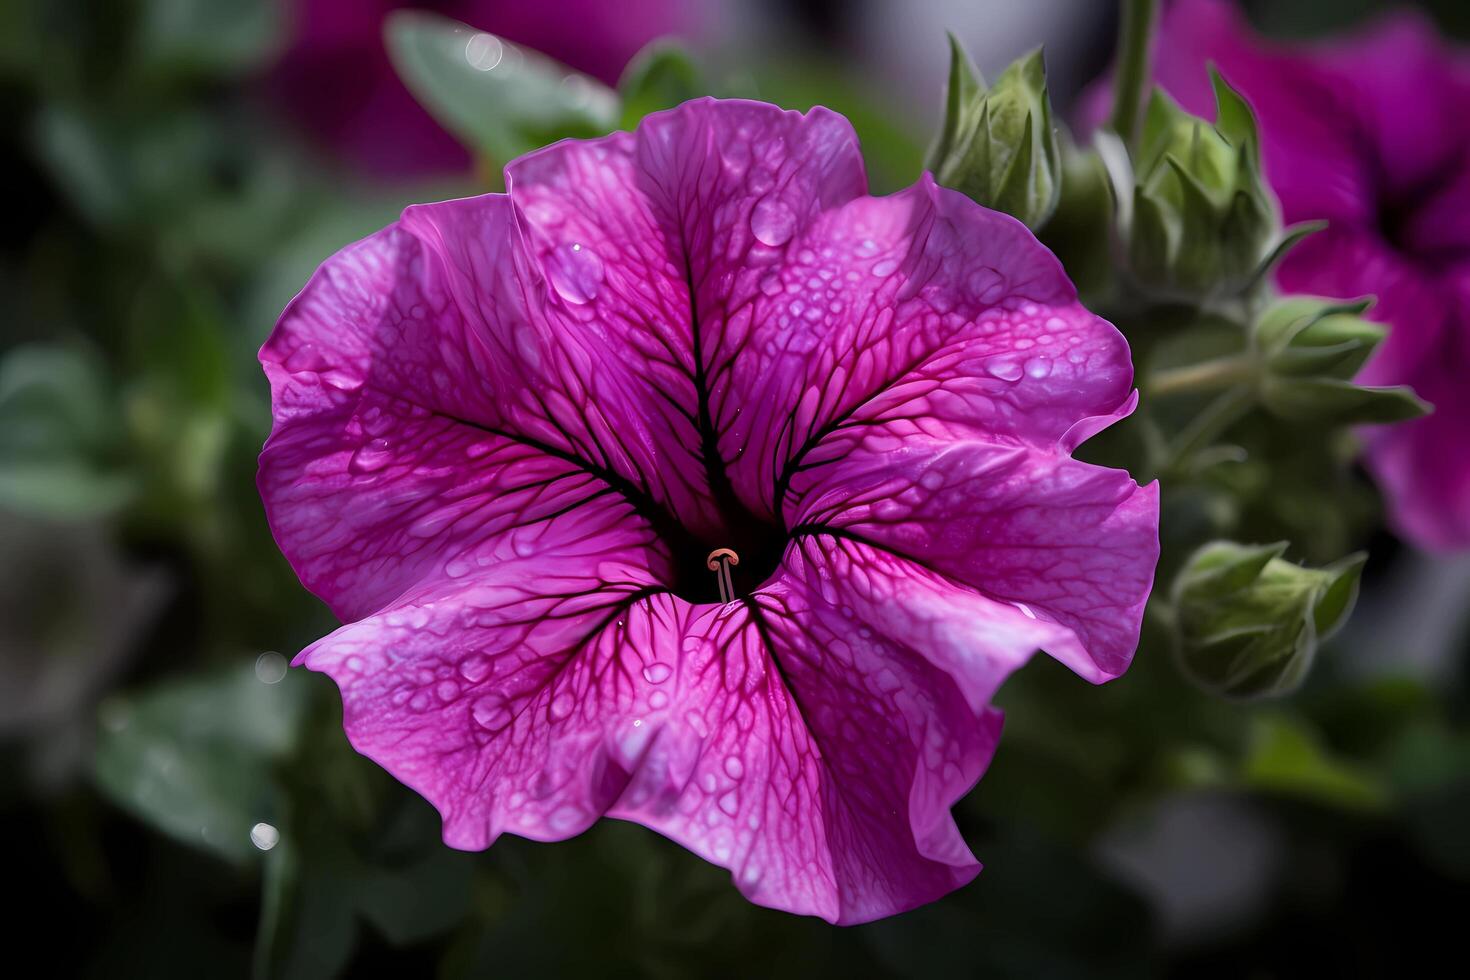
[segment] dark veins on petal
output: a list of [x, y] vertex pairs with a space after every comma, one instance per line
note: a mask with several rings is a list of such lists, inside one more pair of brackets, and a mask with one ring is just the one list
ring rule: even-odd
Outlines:
[[[700, 440], [699, 452], [704, 464], [709, 491], [720, 516], [722, 528], [728, 540], [713, 543], [713, 548], [729, 548], [739, 554], [740, 562], [729, 569], [737, 595], [748, 595], [773, 574], [779, 563], [788, 536], [783, 528], [755, 515], [739, 499], [735, 492], [718, 445], [719, 436], [710, 409], [711, 382], [704, 354], [696, 284], [687, 244], [681, 243], [686, 287], [689, 295], [692, 348], [695, 371], [693, 382], [698, 406], [696, 424]], [[697, 568], [691, 568], [681, 555], [675, 556], [676, 580], [671, 587], [676, 594], [692, 602], [719, 601], [718, 585], [701, 552]]]

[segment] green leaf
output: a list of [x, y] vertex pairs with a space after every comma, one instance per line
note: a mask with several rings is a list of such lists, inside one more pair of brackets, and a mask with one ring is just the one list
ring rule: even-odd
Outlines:
[[985, 87], [981, 75], [959, 40], [952, 32], [947, 32], [951, 56], [944, 119], [925, 166], [937, 174], [968, 129], [966, 121], [971, 106], [976, 104]]
[[500, 164], [560, 138], [595, 136], [609, 131], [618, 120], [618, 99], [609, 88], [540, 54], [439, 15], [413, 10], [390, 13], [385, 26], [386, 43], [393, 63], [405, 83], [432, 115], [471, 149]]
[[304, 696], [302, 677], [291, 671], [279, 683], [268, 684], [259, 679], [253, 662], [214, 675], [170, 683], [132, 695], [118, 695], [102, 704], [93, 773], [98, 787], [108, 798], [163, 833], [241, 863], [258, 852], [251, 840], [251, 829], [257, 822], [277, 822], [280, 803], [271, 773], [274, 761], [293, 747]]
[[145, 0], [133, 39], [137, 63], [150, 72], [213, 74], [236, 74], [262, 65], [276, 50], [282, 40], [285, 8], [277, 4], [246, 0]]
[[1282, 259], [1298, 244], [1308, 236], [1324, 229], [1329, 225], [1326, 221], [1309, 221], [1298, 223], [1284, 230], [1278, 242], [1271, 247], [1259, 264], [1247, 288], [1251, 288], [1265, 279]]
[[0, 504], [13, 510], [57, 518], [79, 518], [110, 513], [127, 503], [137, 491], [137, 480], [120, 455], [126, 440], [114, 394], [109, 390], [100, 364], [78, 351], [62, 347], [30, 346], [11, 350], [0, 364]]
[[1236, 147], [1252, 147], [1252, 154], [1257, 154], [1259, 141], [1257, 123], [1250, 107], [1239, 93], [1223, 78], [1218, 69], [1211, 65], [1210, 70], [1211, 83], [1216, 102], [1217, 112], [1215, 128]]
[[659, 39], [645, 46], [630, 62], [619, 81], [618, 92], [622, 102], [621, 129], [633, 129], [643, 117], [653, 112], [671, 108], [707, 93], [701, 73], [687, 50], [675, 40]]
[[1333, 576], [1327, 583], [1314, 609], [1314, 623], [1319, 640], [1324, 641], [1328, 639], [1344, 625], [1357, 599], [1362, 571], [1367, 559], [1367, 552], [1359, 552], [1323, 569]]
[[1310, 799], [1322, 803], [1350, 809], [1379, 809], [1388, 802], [1388, 789], [1366, 771], [1330, 755], [1313, 732], [1300, 722], [1283, 715], [1273, 715], [1257, 720], [1253, 728], [1250, 750], [1241, 767], [1240, 779], [1246, 787]]

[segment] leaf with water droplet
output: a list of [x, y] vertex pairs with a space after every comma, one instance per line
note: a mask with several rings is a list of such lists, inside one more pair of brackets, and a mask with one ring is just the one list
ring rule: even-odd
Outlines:
[[533, 50], [501, 40], [501, 59], [487, 70], [483, 59], [472, 60], [470, 46], [482, 32], [437, 14], [414, 10], [391, 12], [385, 23], [385, 39], [392, 63], [406, 85], [432, 115], [468, 147], [501, 164], [559, 138], [596, 136], [611, 130], [618, 118], [618, 98], [609, 88]]

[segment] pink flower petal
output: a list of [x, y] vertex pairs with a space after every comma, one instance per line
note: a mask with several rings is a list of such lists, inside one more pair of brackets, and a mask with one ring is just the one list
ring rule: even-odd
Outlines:
[[1061, 454], [979, 441], [936, 441], [900, 422], [839, 431], [812, 454], [812, 464], [794, 486], [796, 533], [845, 536], [894, 553], [998, 601], [1014, 604], [1024, 615], [1066, 628], [1048, 638], [1045, 650], [1087, 679], [1098, 683], [1123, 673], [1131, 659], [1158, 557], [1158, 483], [1140, 487], [1124, 472], [1081, 463]]
[[[483, 848], [504, 831], [539, 840], [565, 839], [604, 814], [643, 823], [729, 871], [740, 890], [759, 903], [848, 923], [878, 918], [932, 900], [965, 883], [979, 870], [948, 812], [984, 770], [999, 736], [1000, 716], [987, 702], [997, 685], [1058, 627], [1037, 621], [876, 549], [849, 542], [807, 540], [792, 557], [790, 570], [749, 605], [691, 606], [666, 594], [604, 589], [594, 580], [525, 559], [509, 559], [457, 582], [418, 592], [378, 614], [343, 628], [303, 652], [306, 665], [329, 673], [342, 687], [347, 731], [355, 747], [427, 797], [444, 816], [446, 841], [459, 848]], [[527, 587], [530, 574], [554, 576], [554, 584]], [[851, 589], [832, 589], [834, 576], [852, 582]]]

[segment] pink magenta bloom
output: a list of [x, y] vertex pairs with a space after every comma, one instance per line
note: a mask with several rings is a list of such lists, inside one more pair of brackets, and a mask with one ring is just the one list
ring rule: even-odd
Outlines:
[[[508, 193], [409, 208], [398, 223], [330, 258], [288, 308], [260, 355], [273, 389], [275, 428], [261, 459], [260, 486], [277, 540], [304, 582], [347, 623], [296, 659], [339, 683], [351, 742], [437, 806], [450, 846], [484, 849], [504, 831], [539, 840], [567, 839], [604, 815], [642, 823], [728, 870], [751, 901], [847, 924], [885, 916], [943, 896], [979, 871], [949, 812], [988, 766], [1001, 726], [991, 695], [1040, 646], [1094, 683], [1121, 674], [1132, 655], [1157, 556], [1157, 487], [1071, 458], [1074, 446], [1132, 408], [1130, 354], [1118, 331], [1082, 307], [1057, 260], [1019, 223], [925, 180], [893, 197], [870, 198], [855, 136], [846, 120], [821, 108], [802, 115], [759, 103], [701, 100], [645, 119], [636, 132], [555, 144], [507, 167]], [[734, 601], [721, 603], [710, 551], [734, 549]]]
[[393, 10], [407, 7], [430, 9], [541, 52], [609, 84], [615, 83], [629, 59], [645, 44], [662, 35], [687, 33], [696, 18], [680, 0], [637, 0], [615, 4], [604, 0], [557, 0], [548, 3], [519, 0], [441, 0], [419, 4], [405, 0], [287, 0], [292, 39], [271, 80], [282, 107], [318, 139], [370, 173], [387, 178], [467, 170], [470, 154], [420, 106], [395, 73], [382, 38], [384, 19]]
[[1408, 384], [1435, 407], [1432, 414], [1408, 423], [1363, 430], [1369, 467], [1385, 492], [1394, 526], [1419, 546], [1442, 551], [1470, 546], [1470, 328], [1470, 59], [1448, 49], [1423, 17], [1405, 12], [1380, 20], [1353, 37], [1314, 47], [1275, 45], [1257, 36], [1233, 6], [1208, 0], [1180, 0], [1164, 17], [1155, 53], [1156, 81], [1192, 113], [1214, 115], [1206, 63], [1212, 61], [1257, 111], [1262, 133], [1264, 167], [1289, 223], [1324, 218], [1331, 224], [1293, 251], [1279, 269], [1279, 284], [1287, 291], [1348, 298], [1375, 293], [1378, 302], [1370, 315], [1391, 326], [1388, 338], [1357, 379], [1368, 385]]

